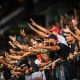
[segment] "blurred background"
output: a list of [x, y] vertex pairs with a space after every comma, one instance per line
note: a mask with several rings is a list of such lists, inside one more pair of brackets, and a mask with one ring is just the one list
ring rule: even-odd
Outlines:
[[78, 10], [78, 14], [80, 14], [80, 0], [0, 0], [0, 51], [1, 49], [5, 50], [7, 49], [8, 41], [9, 39], [8, 37], [11, 33], [11, 35], [14, 34], [18, 34], [20, 29], [23, 28], [25, 28], [27, 32], [27, 33], [31, 33], [30, 29], [27, 25], [27, 22], [28, 24], [30, 18], [32, 18], [39, 24], [47, 28], [51, 28], [54, 23], [55, 19], [56, 21], [56, 16], [57, 18], [59, 14], [59, 16], [61, 15], [65, 15], [67, 18], [69, 15], [73, 15], [74, 14], [73, 9], [74, 8], [76, 8]]

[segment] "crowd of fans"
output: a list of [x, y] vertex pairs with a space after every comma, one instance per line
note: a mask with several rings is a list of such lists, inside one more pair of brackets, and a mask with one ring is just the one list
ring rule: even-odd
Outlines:
[[[53, 29], [48, 29], [43, 27], [38, 24], [32, 19], [30, 19], [31, 23], [28, 23], [28, 25], [36, 34], [37, 35], [33, 34], [30, 35], [25, 32], [24, 29], [21, 29], [19, 35], [20, 33], [21, 39], [21, 41], [18, 41], [15, 34], [14, 36], [10, 35], [9, 38], [10, 39], [9, 43], [11, 46], [12, 47], [8, 50], [10, 51], [5, 51], [4, 53], [0, 53], [0, 80], [75, 80], [80, 80], [80, 38], [79, 19], [75, 12], [75, 16], [71, 16], [67, 19], [66, 17], [62, 16], [60, 17], [60, 21], [56, 21], [56, 24], [51, 28]], [[59, 27], [60, 26], [62, 27]]]

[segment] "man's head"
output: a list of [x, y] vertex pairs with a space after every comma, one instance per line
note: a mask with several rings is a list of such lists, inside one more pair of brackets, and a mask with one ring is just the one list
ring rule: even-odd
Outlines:
[[69, 42], [73, 42], [75, 40], [73, 36], [71, 34], [67, 33], [65, 36], [66, 38], [66, 40], [69, 44]]
[[48, 37], [48, 39], [49, 43], [53, 43], [55, 45], [57, 43], [57, 39], [58, 40], [56, 35], [52, 34], [51, 33]]

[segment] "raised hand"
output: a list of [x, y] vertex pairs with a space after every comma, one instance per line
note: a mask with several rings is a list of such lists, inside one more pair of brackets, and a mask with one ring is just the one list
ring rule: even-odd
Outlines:
[[38, 25], [37, 24], [31, 17], [30, 20], [32, 23], [30, 23], [34, 26]]
[[14, 43], [16, 40], [16, 36], [9, 36], [10, 40], [12, 40]]
[[11, 41], [7, 42], [14, 48], [16, 48], [16, 47]]
[[63, 32], [68, 33], [71, 31], [67, 26], [66, 28], [62, 28]]
[[76, 19], [72, 19], [72, 23], [73, 27], [74, 28], [78, 26], [78, 21]]
[[35, 29], [31, 26], [32, 25], [28, 23], [28, 25], [31, 29], [31, 30]]
[[68, 57], [67, 56], [67, 60], [73, 60], [74, 58], [74, 54], [70, 53]]

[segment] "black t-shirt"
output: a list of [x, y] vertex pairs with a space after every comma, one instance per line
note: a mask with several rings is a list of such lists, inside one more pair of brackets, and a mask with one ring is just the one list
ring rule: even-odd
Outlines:
[[50, 56], [51, 60], [54, 60], [58, 58], [60, 56], [56, 53], [58, 52], [50, 51], [49, 54], [49, 58]]
[[67, 45], [60, 43], [58, 43], [58, 45], [60, 48], [59, 52], [58, 50], [58, 54], [61, 58], [62, 56], [65, 60], [69, 55], [70, 51], [70, 49]]
[[56, 44], [60, 47], [60, 50], [55, 52], [53, 51], [50, 52], [50, 58], [53, 60], [58, 59], [56, 58], [63, 57], [61, 58], [66, 59], [68, 57], [70, 50], [70, 48], [66, 45], [62, 43], [60, 43]]
[[30, 66], [33, 68], [33, 72], [39, 71], [39, 67], [36, 63], [35, 65], [35, 60], [37, 59], [36, 55], [32, 55], [28, 56], [28, 62], [30, 62]]
[[28, 58], [26, 56], [24, 59], [20, 60], [18, 64], [20, 65], [17, 65], [21, 67], [28, 66], [29, 66], [28, 62]]

